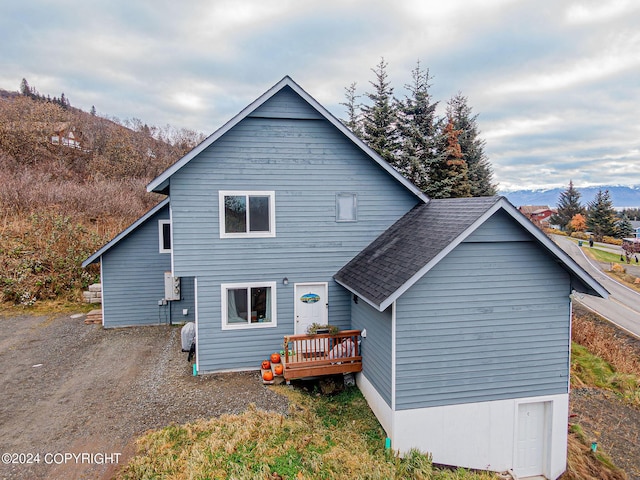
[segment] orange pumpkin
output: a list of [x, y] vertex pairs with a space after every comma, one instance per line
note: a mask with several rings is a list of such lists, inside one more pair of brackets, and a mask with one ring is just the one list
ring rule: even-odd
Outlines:
[[273, 374], [274, 373], [270, 370], [267, 370], [263, 372], [262, 377], [264, 381], [272, 381], [274, 377]]
[[262, 369], [266, 370], [271, 368], [271, 365], [269, 360], [263, 360], [261, 366]]
[[281, 362], [281, 358], [279, 353], [273, 353], [270, 358], [271, 362], [272, 363], [277, 364]]
[[274, 366], [274, 373], [277, 375], [282, 375], [283, 373], [283, 365], [280, 363]]

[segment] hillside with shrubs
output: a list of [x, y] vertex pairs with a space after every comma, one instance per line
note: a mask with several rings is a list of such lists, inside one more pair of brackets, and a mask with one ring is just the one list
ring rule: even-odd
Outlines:
[[32, 305], [38, 300], [51, 299], [77, 300], [81, 290], [98, 279], [98, 271], [94, 269], [82, 270], [80, 264], [84, 259], [159, 201], [163, 196], [146, 192], [145, 184], [203, 140], [203, 135], [190, 130], [150, 126], [137, 119], [122, 121], [97, 115], [93, 107], [89, 113], [73, 107], [63, 93], [60, 99], [44, 97], [31, 88], [24, 89], [25, 80], [20, 93], [0, 90], [0, 230], [0, 303]]

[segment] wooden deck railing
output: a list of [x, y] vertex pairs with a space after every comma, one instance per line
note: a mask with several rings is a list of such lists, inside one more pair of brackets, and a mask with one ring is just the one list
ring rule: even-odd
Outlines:
[[358, 372], [362, 370], [362, 359], [359, 348], [360, 330], [347, 330], [334, 334], [294, 335], [284, 337], [284, 376], [286, 380], [307, 377], [353, 372]]

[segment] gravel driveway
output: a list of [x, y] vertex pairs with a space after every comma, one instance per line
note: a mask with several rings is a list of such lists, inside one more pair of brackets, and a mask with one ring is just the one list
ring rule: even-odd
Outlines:
[[[134, 451], [133, 440], [144, 431], [174, 423], [182, 423], [227, 413], [241, 413], [252, 403], [264, 410], [287, 411], [286, 400], [263, 386], [257, 373], [235, 373], [193, 377], [191, 367], [180, 347], [180, 328], [165, 326], [141, 327], [106, 330], [97, 325], [84, 325], [84, 317], [74, 319], [67, 315], [52, 316], [0, 316], [0, 455], [0, 479], [61, 478], [66, 479], [110, 478]], [[39, 463], [23, 464], [37, 459]]]

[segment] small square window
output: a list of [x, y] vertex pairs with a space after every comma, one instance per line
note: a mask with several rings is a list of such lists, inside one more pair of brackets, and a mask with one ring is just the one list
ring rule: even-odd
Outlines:
[[159, 234], [159, 253], [171, 253], [171, 224], [170, 220], [159, 220], [158, 224]]
[[357, 222], [357, 193], [336, 193], [336, 222]]
[[275, 237], [275, 209], [274, 202], [275, 192], [230, 192], [220, 191], [219, 195], [220, 207], [220, 238], [246, 237]]

